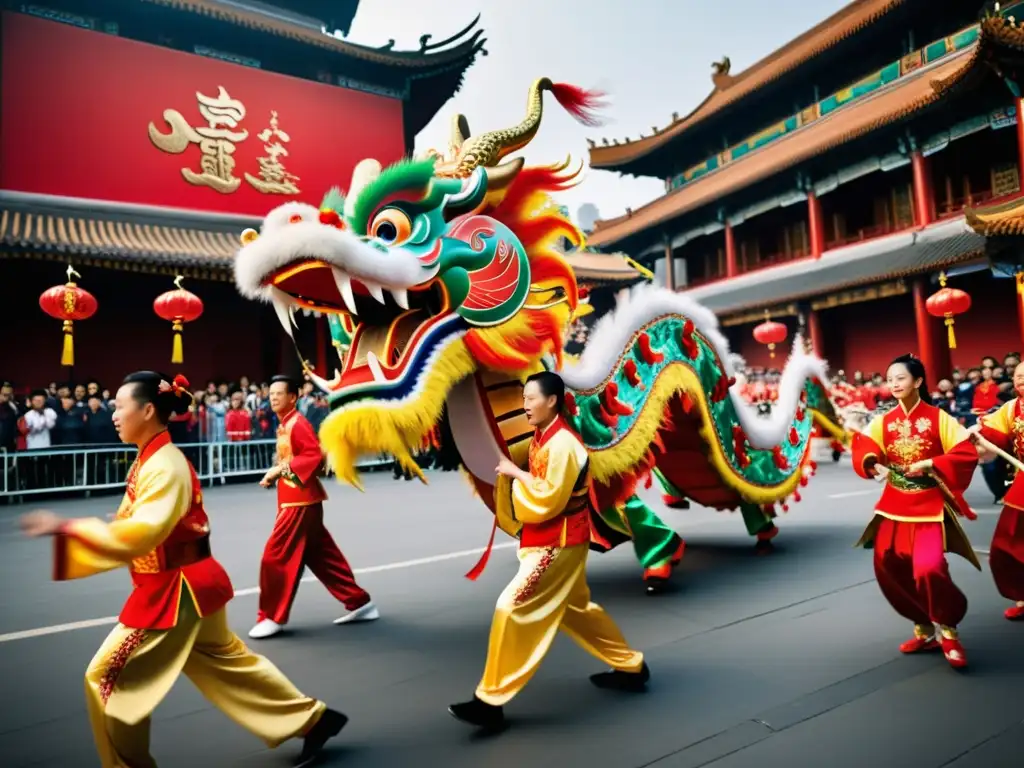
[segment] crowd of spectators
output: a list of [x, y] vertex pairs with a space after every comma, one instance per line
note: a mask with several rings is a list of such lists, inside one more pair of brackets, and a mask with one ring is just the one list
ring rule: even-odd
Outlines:
[[[967, 427], [973, 425], [980, 415], [992, 411], [1015, 397], [1012, 382], [1013, 371], [1020, 362], [1020, 354], [1015, 352], [1004, 356], [1001, 360], [991, 356], [982, 357], [979, 365], [965, 370], [958, 368], [953, 370], [950, 376], [928, 384], [936, 405], [954, 416]], [[886, 384], [884, 374], [880, 372], [868, 374], [857, 370], [849, 377], [844, 370], [838, 370], [830, 382], [832, 398], [840, 408], [862, 407], [868, 414], [893, 407], [895, 403]], [[780, 375], [778, 369], [745, 368], [740, 391], [746, 400], [756, 405], [770, 404], [777, 399]]]
[[[11, 381], [3, 381], [0, 387], [0, 448], [9, 452], [74, 447], [116, 445], [120, 443], [112, 422], [113, 405], [111, 392], [94, 379], [84, 384], [50, 382], [48, 387], [17, 394]], [[277, 421], [269, 402], [269, 385], [252, 383], [244, 376], [235, 383], [209, 381], [205, 390], [195, 391], [193, 406], [171, 426], [176, 443], [213, 443], [271, 439], [276, 435]], [[307, 382], [298, 403], [299, 409], [317, 428], [329, 412], [326, 400]]]
[[[123, 473], [125, 460], [118, 450], [89, 450], [85, 449], [123, 449], [112, 421], [114, 407], [111, 392], [95, 379], [82, 384], [51, 382], [48, 387], [18, 393], [10, 381], [0, 383], [0, 452], [9, 490], [49, 486], [60, 487], [101, 485], [113, 482]], [[278, 421], [269, 404], [269, 383], [254, 383], [244, 376], [235, 383], [209, 381], [205, 389], [194, 392], [192, 408], [169, 425], [174, 441], [183, 447], [201, 474], [205, 471], [248, 472], [271, 464]], [[327, 401], [308, 381], [304, 386], [297, 406], [317, 429], [329, 411]], [[227, 444], [214, 454], [200, 448], [200, 444]], [[251, 447], [236, 444], [264, 441]]]

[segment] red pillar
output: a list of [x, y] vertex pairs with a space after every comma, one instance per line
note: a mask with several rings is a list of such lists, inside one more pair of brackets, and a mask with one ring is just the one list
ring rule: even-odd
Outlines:
[[816, 259], [821, 257], [825, 250], [825, 237], [823, 216], [821, 203], [813, 191], [808, 191], [808, 213], [811, 256]]
[[822, 336], [820, 319], [818, 310], [810, 309], [807, 314], [807, 330], [813, 353], [820, 357], [824, 357], [824, 346]]
[[666, 287], [670, 290], [675, 290], [674, 263], [673, 252], [671, 242], [666, 239], [664, 248], [665, 256], [665, 265]]
[[328, 330], [327, 327], [328, 322], [326, 316], [321, 315], [316, 321], [316, 342], [317, 348], [316, 369], [319, 374], [326, 378], [330, 378], [330, 372], [328, 368], [327, 343]]
[[[1018, 316], [1022, 345], [1021, 349], [1024, 350], [1024, 272], [1016, 274], [1016, 300], [1018, 311]], [[1007, 373], [1012, 376], [1011, 372]]]
[[934, 318], [928, 312], [926, 306], [928, 295], [928, 287], [924, 278], [917, 278], [913, 283], [913, 297], [917, 336], [918, 355], [926, 369], [929, 385], [934, 385], [939, 379], [950, 375], [952, 366], [950, 352], [945, 342], [945, 334], [939, 333], [941, 319]]
[[918, 151], [914, 151], [911, 156], [912, 164], [915, 224], [919, 227], [924, 227], [935, 221], [934, 201], [931, 186], [930, 168], [927, 159]]
[[734, 234], [730, 223], [726, 221], [724, 227], [726, 266], [726, 277], [735, 277], [738, 273], [738, 269]]
[[1024, 108], [1024, 99], [1017, 98], [1016, 103], [1016, 111], [1017, 117], [1016, 130], [1018, 149], [1019, 170], [1020, 178], [1024, 180], [1024, 114], [1021, 113]]

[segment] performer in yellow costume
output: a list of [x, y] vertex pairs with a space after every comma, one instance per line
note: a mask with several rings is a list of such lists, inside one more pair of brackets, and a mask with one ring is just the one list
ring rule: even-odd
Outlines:
[[503, 707], [531, 680], [560, 628], [580, 646], [612, 667], [612, 671], [592, 675], [591, 680], [597, 687], [640, 692], [651, 676], [642, 653], [629, 647], [617, 625], [602, 607], [592, 601], [586, 579], [586, 564], [590, 541], [590, 482], [587, 451], [561, 415], [565, 398], [565, 384], [557, 374], [546, 371], [530, 376], [524, 390], [524, 411], [537, 432], [528, 447], [528, 472], [510, 459], [503, 459], [497, 470], [499, 477], [495, 491], [498, 514], [521, 525], [518, 573], [498, 599], [491, 629], [486, 666], [473, 700], [448, 707], [456, 719], [492, 731], [504, 726]]
[[50, 512], [36, 512], [22, 518], [22, 527], [29, 536], [54, 536], [54, 580], [83, 578], [127, 565], [134, 586], [115, 627], [89, 665], [85, 678], [87, 707], [102, 768], [150, 768], [156, 765], [149, 748], [150, 716], [183, 671], [214, 705], [273, 748], [291, 738], [305, 738], [296, 766], [312, 765], [328, 739], [340, 733], [348, 718], [300, 692], [267, 658], [253, 654], [229, 628], [225, 607], [234, 594], [228, 575], [210, 553], [209, 524], [196, 471], [170, 440], [166, 427], [172, 415], [188, 411], [188, 382], [180, 375], [173, 380], [152, 371], [129, 375], [116, 395], [113, 420], [122, 441], [139, 445], [139, 454], [128, 475], [127, 490], [113, 523], [95, 519], [62, 519]]

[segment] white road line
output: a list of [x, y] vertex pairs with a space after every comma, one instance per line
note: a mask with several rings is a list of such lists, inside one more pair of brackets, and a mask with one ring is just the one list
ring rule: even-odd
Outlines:
[[[119, 621], [117, 616], [105, 617], [15, 632], [0, 635], [0, 643], [9, 642], [97, 627], [114, 625]], [[356, 575], [368, 574], [432, 564], [474, 555], [481, 555], [486, 549], [482, 547], [386, 564], [353, 569]], [[236, 597], [259, 594], [259, 586], [234, 591]], [[518, 541], [494, 544], [493, 549], [505, 549], [518, 546]], [[300, 580], [304, 582], [312, 582], [317, 580], [311, 575]]]
[[861, 490], [834, 494], [830, 494], [827, 498], [832, 499], [839, 499], [855, 497], [875, 494], [876, 495], [880, 492], [876, 489], [869, 489], [865, 490]]

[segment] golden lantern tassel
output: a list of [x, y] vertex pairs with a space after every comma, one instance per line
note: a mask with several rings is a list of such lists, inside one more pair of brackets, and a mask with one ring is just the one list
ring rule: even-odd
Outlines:
[[183, 363], [183, 338], [182, 340], [183, 324], [181, 321], [175, 321], [172, 326], [174, 333], [172, 349], [172, 356], [171, 361], [174, 365]]
[[775, 356], [774, 352], [775, 344], [773, 343], [769, 343], [768, 346], [770, 357], [772, 360]]
[[73, 326], [72, 321], [64, 321], [63, 326], [64, 337], [61, 364], [67, 367], [74, 367], [74, 361]]
[[956, 339], [954, 329], [954, 320], [953, 316], [947, 314], [945, 320], [945, 324], [947, 328], [947, 340], [949, 349], [956, 349]]

